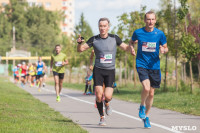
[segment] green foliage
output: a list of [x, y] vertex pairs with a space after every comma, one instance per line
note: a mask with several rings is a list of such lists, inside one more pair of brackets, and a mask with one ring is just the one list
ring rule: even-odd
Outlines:
[[183, 34], [182, 38], [181, 39], [181, 52], [185, 57], [186, 58], [190, 61], [192, 60], [192, 58], [196, 57], [200, 50], [200, 48], [199, 44], [195, 43], [195, 39], [192, 35], [188, 34], [188, 35]]
[[58, 44], [58, 39], [60, 32], [60, 27], [59, 29], [60, 21], [61, 21], [63, 17], [61, 12], [54, 12], [45, 10], [43, 7], [39, 7], [35, 6], [31, 7], [28, 6], [26, 1], [20, 0], [10, 0], [10, 4], [6, 5], [4, 10], [5, 11], [0, 14], [0, 32], [1, 36], [0, 41], [0, 47], [3, 47], [0, 52], [0, 55], [5, 55], [5, 51], [8, 51], [9, 47], [10, 49], [12, 45], [12, 27], [15, 26], [16, 32], [16, 45], [17, 49], [21, 49], [31, 51], [32, 55], [37, 51], [38, 56], [39, 55], [49, 55], [54, 47], [57, 42]]
[[[80, 17], [80, 19], [79, 24], [75, 26], [75, 34], [74, 39], [75, 45], [77, 45], [76, 40], [77, 39], [79, 35], [83, 36], [85, 41], [86, 41], [91, 37], [93, 36], [93, 33], [91, 28], [87, 21], [86, 21], [83, 12]], [[73, 61], [77, 61], [76, 62], [72, 64], [76, 65], [80, 65], [81, 63], [85, 63], [83, 64], [88, 65], [89, 63], [89, 59], [92, 49], [85, 51], [81, 53], [79, 53], [75, 52], [75, 56], [73, 57], [72, 58]], [[76, 47], [78, 46], [75, 46], [75, 50], [76, 52]], [[76, 58], [78, 55], [78, 61]]]
[[181, 4], [181, 8], [178, 9], [177, 17], [181, 20], [187, 15], [189, 8], [188, 10], [189, 7], [186, 2], [188, 1], [186, 0], [179, 0], [179, 1]]

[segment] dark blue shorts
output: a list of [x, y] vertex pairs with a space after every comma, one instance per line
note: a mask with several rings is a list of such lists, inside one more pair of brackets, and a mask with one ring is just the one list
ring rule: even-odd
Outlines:
[[145, 81], [143, 80], [149, 79], [150, 81], [150, 86], [153, 88], [160, 88], [161, 78], [161, 73], [160, 69], [155, 70], [147, 69], [139, 67], [138, 69], [137, 67], [137, 71], [139, 76], [140, 82]]

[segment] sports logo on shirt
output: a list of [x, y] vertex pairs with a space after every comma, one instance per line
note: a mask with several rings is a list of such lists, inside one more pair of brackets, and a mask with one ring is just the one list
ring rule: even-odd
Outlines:
[[143, 42], [142, 45], [142, 51], [149, 52], [155, 52], [156, 50], [156, 42]]

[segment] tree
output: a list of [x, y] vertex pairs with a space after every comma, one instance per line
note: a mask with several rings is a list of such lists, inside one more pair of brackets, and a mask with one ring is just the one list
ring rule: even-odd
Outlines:
[[[141, 12], [136, 11], [128, 13], [123, 13], [122, 15], [118, 16], [118, 21], [120, 22], [117, 27], [118, 27], [117, 32], [118, 36], [126, 43], [128, 44], [133, 33], [135, 29], [142, 28], [144, 25], [144, 16], [146, 8], [146, 6], [142, 6], [141, 8]], [[127, 73], [126, 68], [133, 67], [134, 73], [134, 87], [136, 84], [136, 67], [135, 58], [128, 54], [128, 55], [122, 51], [122, 50], [118, 48], [118, 51], [116, 57], [117, 61], [116, 61], [118, 66], [119, 64], [121, 73], [122, 73], [122, 67], [124, 63], [125, 69], [125, 73]], [[122, 75], [119, 76], [119, 80], [121, 83], [122, 79]], [[123, 64], [122, 61], [125, 61]], [[134, 47], [137, 48], [137, 46]], [[126, 75], [125, 77], [127, 77]]]
[[191, 93], [193, 93], [193, 81], [192, 66], [192, 59], [197, 56], [198, 53], [199, 55], [200, 47], [196, 42], [195, 44], [195, 39], [192, 35], [188, 34], [189, 35], [183, 34], [182, 38], [181, 39], [181, 51], [183, 55], [184, 53], [184, 56], [188, 59], [190, 67], [190, 72], [191, 88]]
[[[38, 6], [29, 7], [26, 1], [27, 0], [10, 0], [10, 4], [9, 4], [1, 8], [4, 8], [4, 12], [0, 15], [2, 21], [0, 21], [0, 26], [3, 26], [0, 32], [5, 42], [9, 42], [10, 43], [12, 39], [12, 26], [15, 26], [16, 32], [16, 47], [19, 49], [27, 50], [31, 51], [32, 54], [36, 52], [40, 55], [49, 55], [54, 47], [57, 42], [58, 44], [58, 39], [61, 31], [60, 30], [59, 26], [62, 19], [62, 13], [60, 12], [54, 12], [45, 10], [43, 7], [36, 7]], [[6, 45], [10, 47], [12, 46], [8, 45]], [[6, 21], [6, 26], [5, 24]]]
[[[80, 19], [79, 24], [75, 26], [75, 35], [74, 40], [76, 40], [77, 39], [79, 35], [83, 36], [85, 41], [86, 41], [91, 37], [93, 36], [93, 33], [91, 28], [89, 24], [85, 19], [83, 12], [80, 17]], [[80, 62], [76, 64], [80, 64], [82, 62], [87, 65], [89, 64], [89, 58], [91, 51], [92, 50], [89, 50], [85, 51], [79, 54], [78, 57], [79, 55], [79, 60]]]

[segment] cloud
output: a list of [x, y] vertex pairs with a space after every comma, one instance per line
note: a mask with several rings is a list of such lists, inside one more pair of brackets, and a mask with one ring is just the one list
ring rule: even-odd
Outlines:
[[75, 8], [79, 9], [80, 10], [85, 9], [91, 6], [92, 3], [89, 1], [75, 1], [77, 2]]

